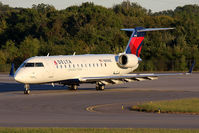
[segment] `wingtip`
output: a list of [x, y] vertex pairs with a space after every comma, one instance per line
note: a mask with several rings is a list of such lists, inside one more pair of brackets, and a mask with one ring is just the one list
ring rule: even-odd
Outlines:
[[194, 60], [188, 72], [188, 73], [185, 74], [191, 74], [192, 72], [196, 62], [194, 61], [196, 60]]
[[9, 75], [10, 77], [14, 77], [14, 63], [12, 63], [11, 68]]

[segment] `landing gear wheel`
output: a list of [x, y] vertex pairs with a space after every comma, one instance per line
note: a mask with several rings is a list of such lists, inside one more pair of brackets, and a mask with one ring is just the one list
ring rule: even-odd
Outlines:
[[105, 89], [105, 85], [100, 85], [100, 88], [98, 89], [103, 90]]
[[24, 90], [24, 94], [28, 94], [29, 95], [30, 94], [30, 90]]
[[78, 85], [71, 85], [69, 88], [72, 90], [77, 90], [78, 89]]
[[29, 84], [25, 84], [24, 88], [25, 86], [24, 94], [28, 94], [29, 96], [30, 92], [29, 87], [30, 89]]
[[96, 84], [96, 90], [98, 90], [103, 91], [105, 89], [105, 85], [101, 84]]

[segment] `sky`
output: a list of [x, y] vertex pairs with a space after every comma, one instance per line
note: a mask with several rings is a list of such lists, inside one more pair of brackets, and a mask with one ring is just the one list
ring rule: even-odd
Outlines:
[[[36, 5], [41, 3], [53, 5], [56, 9], [64, 9], [70, 6], [75, 5], [81, 5], [81, 3], [86, 2], [93, 2], [98, 5], [101, 5], [108, 8], [112, 7], [117, 4], [119, 4], [125, 0], [0, 0], [3, 4], [6, 4], [12, 7], [18, 7], [31, 8], [33, 4], [37, 4]], [[174, 9], [178, 6], [183, 6], [189, 4], [198, 4], [199, 6], [199, 0], [128, 0], [131, 2], [135, 2], [147, 9], [151, 9], [154, 12], [165, 10]]]

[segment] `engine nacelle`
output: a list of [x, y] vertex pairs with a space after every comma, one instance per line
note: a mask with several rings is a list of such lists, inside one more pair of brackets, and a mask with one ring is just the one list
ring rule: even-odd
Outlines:
[[118, 56], [117, 62], [120, 67], [126, 68], [130, 68], [135, 67], [138, 63], [138, 57], [136, 55], [132, 54], [122, 54]]

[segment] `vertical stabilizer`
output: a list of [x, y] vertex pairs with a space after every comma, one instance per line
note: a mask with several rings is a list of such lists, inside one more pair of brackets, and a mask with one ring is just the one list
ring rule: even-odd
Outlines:
[[124, 53], [129, 54], [133, 54], [137, 56], [138, 57], [140, 57], [141, 50], [143, 43], [144, 37], [147, 31], [152, 31], [167, 30], [174, 29], [172, 28], [149, 28], [137, 27], [133, 29], [122, 29], [120, 30], [132, 32], [132, 34], [129, 40], [128, 44]]

